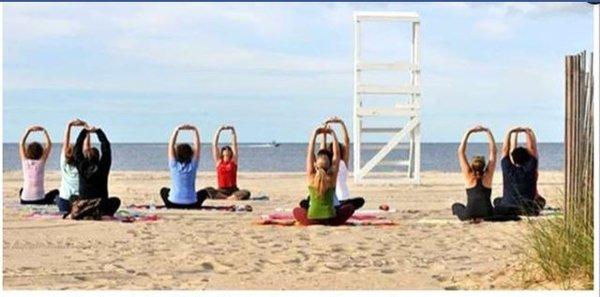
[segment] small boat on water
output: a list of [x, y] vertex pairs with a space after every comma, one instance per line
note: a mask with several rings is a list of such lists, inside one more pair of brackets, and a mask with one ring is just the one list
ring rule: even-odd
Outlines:
[[268, 143], [263, 143], [251, 144], [247, 145], [248, 147], [263, 148], [272, 148], [279, 147], [280, 145], [280, 143], [275, 142], [277, 141], [273, 141]]

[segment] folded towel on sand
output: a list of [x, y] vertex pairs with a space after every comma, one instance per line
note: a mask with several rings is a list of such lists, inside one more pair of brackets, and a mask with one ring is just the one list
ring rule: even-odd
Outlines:
[[[368, 211], [362, 212], [357, 211], [353, 215], [344, 225], [359, 226], [385, 226], [396, 225], [391, 219], [384, 218]], [[262, 217], [254, 223], [261, 225], [269, 225], [292, 226], [296, 224], [296, 222], [293, 216], [292, 212], [282, 211], [277, 211], [272, 213], [260, 216]]]

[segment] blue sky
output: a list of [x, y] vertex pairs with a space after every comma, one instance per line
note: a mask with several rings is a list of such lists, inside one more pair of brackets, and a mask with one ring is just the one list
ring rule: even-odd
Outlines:
[[[76, 116], [105, 128], [111, 140], [118, 142], [165, 142], [175, 124], [189, 122], [201, 127], [203, 140], [209, 140], [218, 125], [226, 123], [237, 126], [240, 142], [258, 142], [276, 140], [282, 142], [305, 142], [312, 128], [327, 116], [336, 114], [347, 120], [351, 129], [353, 78], [353, 32], [352, 13], [356, 10], [390, 10], [418, 12], [421, 16], [423, 73], [422, 124], [423, 142], [457, 142], [466, 128], [478, 123], [490, 126], [499, 140], [506, 129], [514, 125], [530, 125], [536, 130], [540, 141], [562, 141], [564, 105], [564, 55], [592, 48], [592, 7], [582, 3], [279, 3], [77, 3], [63, 4], [44, 3], [28, 4], [6, 3], [3, 12], [3, 89], [3, 142], [16, 142], [27, 125], [40, 124], [48, 128], [56, 142], [60, 141], [65, 123]], [[373, 27], [368, 36], [387, 54], [403, 35], [386, 27]]]

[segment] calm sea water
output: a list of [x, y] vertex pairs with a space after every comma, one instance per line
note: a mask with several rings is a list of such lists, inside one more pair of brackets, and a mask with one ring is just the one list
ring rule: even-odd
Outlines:
[[[241, 144], [239, 148], [240, 154], [240, 171], [277, 172], [299, 172], [304, 170], [307, 144], [299, 143], [285, 143], [276, 148], [261, 144]], [[140, 171], [151, 170], [167, 170], [166, 144], [123, 144], [118, 143], [112, 144], [113, 154], [112, 170]], [[423, 171], [433, 171], [454, 172], [460, 169], [455, 155], [459, 143], [423, 143], [421, 157], [421, 167]], [[562, 170], [564, 159], [564, 145], [560, 143], [539, 143], [540, 170]], [[4, 143], [3, 148], [3, 171], [21, 170], [19, 159], [17, 143]], [[203, 145], [200, 164], [200, 171], [213, 171], [211, 152], [209, 145]], [[59, 160], [60, 144], [55, 144], [46, 170], [59, 170]], [[469, 155], [483, 155], [487, 157], [487, 144], [481, 143], [471, 143], [469, 147]], [[392, 171], [397, 170], [404, 171], [406, 167], [392, 167], [378, 166], [375, 171]], [[391, 153], [389, 158], [405, 158], [407, 152], [403, 150], [396, 150]], [[363, 163], [377, 152], [370, 149], [364, 150]], [[373, 144], [369, 147], [382, 145]], [[351, 171], [353, 164], [349, 164]]]

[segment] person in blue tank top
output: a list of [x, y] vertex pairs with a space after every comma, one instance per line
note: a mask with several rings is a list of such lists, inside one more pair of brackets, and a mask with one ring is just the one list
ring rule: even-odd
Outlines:
[[[200, 150], [201, 146], [199, 133], [197, 127], [190, 125], [181, 125], [174, 130], [170, 139], [168, 147], [168, 163], [170, 171], [171, 181], [171, 188], [161, 188], [160, 195], [164, 203], [167, 208], [180, 208], [184, 209], [201, 208], [204, 201], [207, 197], [206, 191], [202, 190], [196, 192], [195, 187], [196, 174], [200, 157]], [[194, 143], [193, 149], [188, 143], [177, 144], [177, 139], [179, 132], [184, 130], [193, 131]]]

